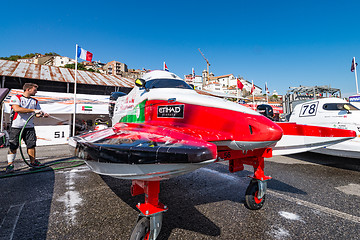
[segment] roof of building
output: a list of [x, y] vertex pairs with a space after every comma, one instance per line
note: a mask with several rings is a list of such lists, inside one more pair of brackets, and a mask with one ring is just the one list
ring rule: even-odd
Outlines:
[[[51, 66], [34, 64], [30, 63], [18, 62], [6, 60], [0, 60], [0, 76], [18, 77], [23, 78], [44, 80], [53, 81], [74, 83], [75, 74], [75, 70], [71, 69]], [[120, 87], [127, 87], [131, 88], [134, 87], [134, 80], [118, 76], [101, 74], [102, 73], [97, 73], [79, 70], [77, 72], [77, 83], [95, 85], [115, 86]]]
[[[252, 85], [252, 82], [249, 81], [244, 79], [240, 79], [240, 80], [244, 80], [246, 84], [247, 83], [248, 85]], [[254, 83], [255, 88], [257, 88], [261, 90], [263, 89], [260, 87], [255, 84]], [[243, 82], [242, 81], [242, 83], [243, 83]]]
[[234, 74], [228, 74], [226, 75], [219, 76], [209, 77], [209, 79], [216, 79], [228, 77]]

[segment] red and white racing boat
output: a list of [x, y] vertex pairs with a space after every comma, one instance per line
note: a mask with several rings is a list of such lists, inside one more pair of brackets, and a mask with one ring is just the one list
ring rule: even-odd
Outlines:
[[175, 74], [164, 71], [151, 71], [135, 81], [136, 85], [128, 95], [119, 97], [114, 105], [113, 127], [71, 138], [69, 142], [75, 149], [74, 154], [85, 160], [88, 166], [96, 173], [124, 179], [132, 179], [131, 195], [145, 194], [145, 203], [137, 205], [141, 213], [139, 220], [133, 232], [131, 239], [156, 239], [161, 228], [162, 220], [162, 213], [168, 209], [159, 202], [158, 195], [160, 191], [160, 180], [171, 178], [191, 171], [216, 161], [229, 161], [229, 168], [230, 172], [240, 171], [244, 169], [244, 164], [253, 166], [254, 172], [245, 196], [247, 207], [251, 209], [260, 209], [265, 202], [266, 183], [271, 177], [264, 175], [264, 157], [272, 157], [272, 150], [278, 154], [286, 154], [304, 151], [318, 147], [324, 146], [356, 137], [355, 132], [347, 130], [300, 125], [292, 123], [284, 123], [278, 124], [252, 110], [238, 104], [218, 98], [205, 95], [201, 95], [196, 92]]
[[352, 104], [342, 99], [336, 98], [323, 98], [296, 105], [291, 115], [289, 121], [294, 123], [301, 124], [326, 127], [352, 130], [356, 132], [357, 137], [352, 139], [335, 144], [311, 150], [314, 152], [330, 155], [360, 159], [360, 110]]

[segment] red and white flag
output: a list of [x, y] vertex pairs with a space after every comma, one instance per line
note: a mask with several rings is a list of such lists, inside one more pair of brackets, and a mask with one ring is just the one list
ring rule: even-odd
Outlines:
[[240, 80], [240, 79], [237, 78], [237, 85], [238, 89], [242, 90], [244, 86]]
[[165, 62], [163, 64], [163, 70], [165, 71], [169, 71], [169, 70]]
[[252, 81], [251, 94], [253, 94], [255, 89], [255, 87], [253, 81]]
[[267, 86], [267, 81], [265, 84], [265, 88], [266, 94], [269, 94], [270, 93]]
[[93, 55], [92, 53], [88, 51], [83, 49], [84, 48], [78, 47], [77, 56], [78, 58], [91, 62], [92, 60]]

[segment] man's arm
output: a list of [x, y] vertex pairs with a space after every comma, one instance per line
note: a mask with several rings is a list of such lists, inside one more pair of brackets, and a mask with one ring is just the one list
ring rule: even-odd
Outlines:
[[21, 107], [18, 105], [12, 105], [12, 107], [15, 112], [22, 113], [31, 113], [36, 111], [36, 109], [29, 109]]

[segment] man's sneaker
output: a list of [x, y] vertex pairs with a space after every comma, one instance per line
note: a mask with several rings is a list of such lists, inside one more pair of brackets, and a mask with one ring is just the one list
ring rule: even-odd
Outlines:
[[30, 164], [32, 167], [40, 167], [45, 165], [43, 163], [42, 165], [39, 161], [35, 160], [35, 162]]
[[9, 164], [6, 168], [6, 173], [12, 173], [16, 170], [14, 170], [14, 165], [13, 164]]

